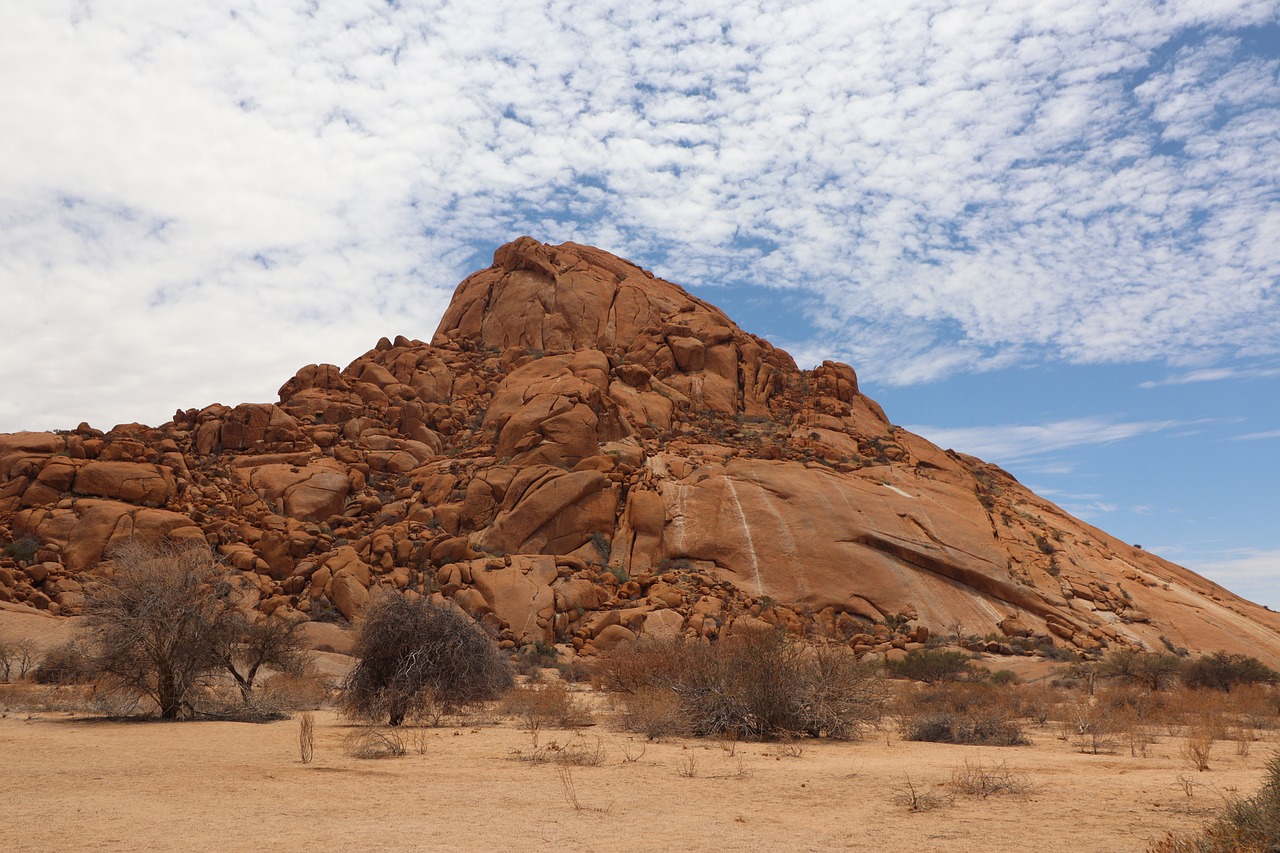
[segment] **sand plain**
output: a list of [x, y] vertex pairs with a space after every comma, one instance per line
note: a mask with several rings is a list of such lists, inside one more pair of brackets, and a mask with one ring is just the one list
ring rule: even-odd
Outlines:
[[[1142, 850], [1169, 830], [1191, 830], [1221, 806], [1225, 797], [1255, 792], [1275, 746], [1271, 732], [1240, 756], [1231, 740], [1216, 743], [1208, 772], [1189, 770], [1182, 756], [1182, 737], [1158, 736], [1146, 755], [1082, 753], [1050, 727], [1030, 727], [1031, 746], [995, 748], [904, 742], [888, 727], [859, 742], [803, 741], [797, 751], [766, 743], [724, 744], [689, 738], [652, 743], [601, 724], [583, 729], [539, 731], [538, 749], [567, 743], [604, 753], [599, 767], [530, 761], [534, 737], [514, 722], [495, 719], [434, 728], [405, 728], [406, 755], [380, 759], [352, 758], [343, 745], [353, 728], [330, 711], [316, 711], [315, 759], [305, 765], [298, 756], [298, 719], [268, 723], [107, 721], [66, 713], [7, 711], [0, 721], [7, 819], [0, 848], [10, 851], [85, 850], [450, 850], [911, 851], [915, 853], [1118, 853]], [[954, 793], [952, 779], [966, 765], [1005, 769], [1028, 784], [1027, 792], [983, 797]], [[919, 793], [939, 797], [942, 804], [913, 813], [904, 800], [908, 778]]]

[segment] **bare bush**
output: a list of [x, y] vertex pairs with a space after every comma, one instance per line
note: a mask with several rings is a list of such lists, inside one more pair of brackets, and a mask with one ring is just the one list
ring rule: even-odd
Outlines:
[[40, 662], [32, 671], [32, 680], [40, 684], [82, 684], [91, 682], [96, 674], [91, 664], [88, 651], [82, 642], [73, 639], [48, 651]]
[[1116, 712], [1103, 703], [1092, 701], [1087, 697], [1081, 697], [1075, 702], [1070, 704], [1065, 710], [1065, 715], [1062, 721], [1064, 739], [1070, 740], [1081, 753], [1097, 754], [1114, 752], [1118, 742], [1119, 718]]
[[314, 754], [315, 728], [314, 715], [310, 712], [305, 712], [300, 715], [298, 739], [300, 758], [302, 763], [306, 764], [312, 761]]
[[1017, 700], [1008, 690], [981, 683], [940, 685], [900, 697], [898, 704], [899, 719], [904, 739], [914, 741], [1001, 746], [1025, 745], [1029, 742], [1022, 731]]
[[728, 732], [741, 739], [757, 740], [801, 736], [851, 738], [882, 717], [886, 694], [881, 680], [859, 665], [850, 650], [841, 646], [805, 646], [774, 630], [735, 634], [716, 643], [676, 641], [640, 641], [617, 650], [600, 667], [605, 687], [622, 694], [623, 725], [653, 737], [685, 729], [695, 736], [720, 736]]
[[922, 812], [950, 805], [954, 802], [954, 796], [948, 792], [942, 792], [930, 789], [913, 781], [909, 775], [904, 775], [903, 781], [893, 789], [894, 801], [913, 812]]
[[404, 756], [406, 752], [404, 737], [398, 728], [374, 725], [356, 726], [344, 739], [344, 751], [351, 757], [363, 759], [372, 759]]
[[246, 621], [240, 625], [236, 637], [223, 648], [223, 666], [235, 681], [245, 705], [251, 705], [257, 680], [264, 669], [269, 668], [291, 676], [303, 676], [311, 656], [303, 647], [301, 635], [298, 630], [301, 623], [277, 617], [269, 617], [253, 622]]
[[691, 734], [691, 726], [685, 715], [682, 701], [675, 689], [666, 687], [648, 686], [639, 688], [634, 692], [620, 695], [619, 703], [621, 707], [619, 719], [623, 730], [641, 734], [652, 740]]
[[423, 599], [411, 599], [395, 593], [383, 593], [368, 608], [353, 652], [361, 659], [344, 682], [340, 703], [343, 711], [351, 718], [366, 720], [386, 718], [391, 726], [399, 726], [408, 715], [450, 713], [496, 698], [514, 684], [510, 668], [491, 640], [471, 619], [455, 609]]
[[511, 691], [503, 699], [501, 708], [503, 714], [517, 719], [527, 728], [554, 726], [565, 728], [591, 725], [593, 721], [590, 709], [572, 693], [563, 681], [553, 681], [543, 685], [528, 685]]
[[1216, 733], [1212, 727], [1204, 726], [1196, 726], [1189, 733], [1183, 746], [1181, 754], [1187, 766], [1199, 772], [1208, 771], [1210, 755], [1217, 740]]
[[966, 759], [963, 767], [953, 771], [951, 784], [953, 789], [959, 793], [986, 798], [993, 795], [1022, 794], [1030, 791], [1030, 784], [1025, 775], [1013, 772], [1003, 761], [998, 764], [989, 765], [981, 761], [975, 762]]

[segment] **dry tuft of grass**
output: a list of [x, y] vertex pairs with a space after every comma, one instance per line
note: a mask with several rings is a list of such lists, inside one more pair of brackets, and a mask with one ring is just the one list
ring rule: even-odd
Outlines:
[[1003, 760], [1000, 764], [989, 765], [981, 761], [975, 762], [966, 759], [963, 767], [955, 769], [952, 774], [951, 787], [958, 793], [985, 798], [995, 795], [1024, 794], [1030, 790], [1030, 783], [1025, 775], [1012, 771]]

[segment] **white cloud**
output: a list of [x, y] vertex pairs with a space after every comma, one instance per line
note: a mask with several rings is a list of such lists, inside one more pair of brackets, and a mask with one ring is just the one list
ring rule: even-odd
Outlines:
[[1244, 549], [1226, 553], [1214, 558], [1187, 561], [1188, 567], [1242, 596], [1256, 602], [1267, 604], [1274, 609], [1280, 608], [1280, 549]]
[[1160, 380], [1145, 381], [1139, 384], [1139, 388], [1148, 389], [1166, 386], [1175, 386], [1195, 383], [1240, 380], [1266, 379], [1280, 377], [1280, 368], [1252, 367], [1241, 368], [1231, 367], [1213, 367], [1194, 370], [1180, 374], [1172, 375]]
[[1234, 440], [1263, 440], [1280, 438], [1280, 429], [1272, 430], [1245, 434], [1233, 437]]
[[52, 0], [8, 9], [0, 33], [0, 163], [0, 284], [7, 323], [0, 345], [0, 429], [164, 419], [175, 406], [264, 397], [305, 361], [350, 358], [386, 333], [428, 337], [453, 285], [488, 251], [518, 234], [602, 244], [680, 282], [782, 285], [818, 301], [817, 333], [805, 350], [848, 359], [871, 381], [910, 383], [1027, 360], [1170, 360], [1275, 354], [1280, 252], [1278, 60], [1243, 49], [1240, 29], [1277, 21], [1275, 2], [1115, 2], [852, 4], [830, 0], [755, 3], [534, 0], [411, 3], [114, 4]]
[[1182, 424], [1177, 421], [1139, 421], [1121, 422], [1092, 417], [1037, 424], [1012, 424], [977, 427], [938, 427], [926, 425], [907, 425], [907, 429], [928, 439], [937, 445], [1002, 464], [1076, 447], [1107, 444], [1167, 430]]

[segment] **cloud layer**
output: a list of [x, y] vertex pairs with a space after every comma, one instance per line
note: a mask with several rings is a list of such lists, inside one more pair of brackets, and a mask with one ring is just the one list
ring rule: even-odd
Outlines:
[[686, 284], [766, 285], [810, 308], [813, 331], [796, 349], [839, 355], [879, 382], [915, 383], [962, 371], [1038, 361], [1162, 360], [1207, 369], [1217, 358], [1275, 356], [1280, 306], [1280, 29], [1275, 2], [1110, 2], [851, 4], [840, 2], [591, 2], [417, 3], [117, 4], [54, 1], [8, 9], [0, 36], [0, 163], [0, 280], [8, 329], [0, 339], [0, 430], [167, 417], [174, 407], [270, 396], [305, 361], [350, 359], [385, 333], [428, 337], [454, 283], [517, 233], [600, 244]]

